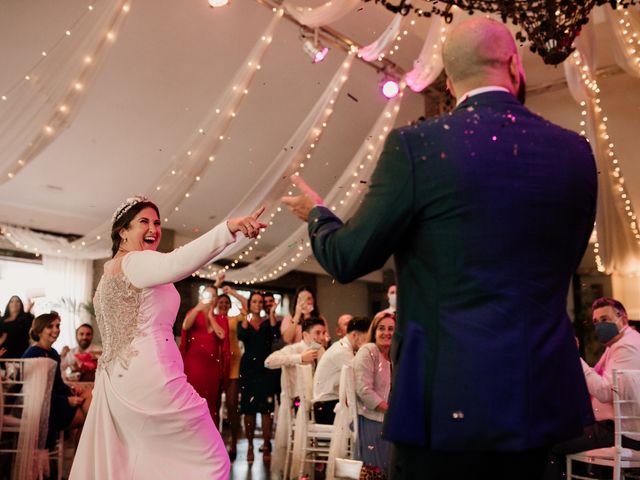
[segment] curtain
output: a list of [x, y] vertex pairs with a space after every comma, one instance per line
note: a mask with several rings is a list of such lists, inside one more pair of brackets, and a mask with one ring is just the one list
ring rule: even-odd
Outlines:
[[53, 256], [43, 255], [43, 265], [45, 273], [45, 295], [54, 308], [61, 316], [60, 334], [54, 346], [60, 351], [64, 345], [76, 346], [75, 330], [83, 321], [81, 303], [91, 300], [93, 269], [92, 260], [79, 260]]

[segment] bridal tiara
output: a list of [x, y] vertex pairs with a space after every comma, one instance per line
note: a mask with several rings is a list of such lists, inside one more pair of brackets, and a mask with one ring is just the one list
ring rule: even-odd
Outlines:
[[135, 205], [141, 202], [148, 202], [151, 200], [143, 195], [139, 194], [132, 197], [127, 198], [115, 211], [112, 218], [112, 223], [114, 223], [123, 215], [130, 209]]

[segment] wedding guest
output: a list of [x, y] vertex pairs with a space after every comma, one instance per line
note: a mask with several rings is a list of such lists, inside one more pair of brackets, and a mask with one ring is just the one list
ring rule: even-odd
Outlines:
[[315, 364], [322, 358], [325, 351], [321, 344], [323, 338], [325, 333], [325, 326], [322, 319], [316, 317], [312, 317], [303, 321], [302, 326], [302, 340], [294, 344], [288, 345], [270, 354], [265, 360], [264, 365], [270, 369], [282, 369], [281, 374], [281, 383], [287, 383], [288, 390], [292, 395], [297, 396], [297, 390], [295, 368], [282, 368], [285, 367], [294, 367], [298, 364]]
[[49, 427], [47, 439], [47, 447], [51, 448], [55, 443], [55, 439], [60, 431], [69, 428], [77, 428], [83, 426], [92, 398], [91, 390], [68, 386], [63, 381], [60, 367], [61, 359], [59, 354], [52, 346], [60, 334], [60, 317], [55, 311], [47, 314], [42, 314], [35, 318], [29, 333], [31, 338], [35, 343], [24, 352], [22, 358], [29, 358], [46, 357], [57, 361], [50, 403]]
[[[302, 341], [284, 347], [270, 354], [265, 360], [264, 366], [279, 374], [282, 392], [287, 392], [288, 396], [283, 393], [278, 418], [288, 415], [287, 409], [294, 408], [295, 398], [300, 396], [299, 388], [303, 387], [296, 382], [296, 364], [316, 364], [318, 360], [322, 358], [324, 351], [321, 343], [325, 335], [325, 325], [322, 319], [312, 317], [303, 321], [302, 326]], [[287, 421], [278, 421], [276, 426], [274, 459], [271, 466], [272, 474], [276, 476], [280, 475], [285, 465], [285, 459], [287, 447]]]
[[30, 301], [26, 310], [22, 301], [19, 296], [14, 295], [9, 300], [0, 321], [0, 346], [6, 350], [4, 358], [20, 358], [29, 346], [29, 332], [34, 317], [30, 312], [32, 304]]
[[347, 333], [347, 327], [350, 321], [354, 317], [350, 314], [346, 313], [347, 314], [343, 314], [337, 319], [336, 334], [339, 339], [343, 338]]
[[[551, 449], [550, 458], [545, 475], [546, 480], [562, 479], [566, 477], [564, 470], [566, 465], [565, 458], [567, 454], [594, 449], [614, 446], [613, 370], [640, 370], [640, 334], [629, 325], [627, 312], [622, 303], [612, 298], [597, 298], [592, 305], [592, 319], [597, 340], [606, 347], [600, 359], [593, 368], [580, 359], [589, 392], [596, 423], [585, 427], [583, 435], [557, 445]], [[640, 443], [623, 435], [622, 447], [640, 450]]]
[[[230, 359], [229, 378], [225, 392], [226, 404], [227, 413], [231, 432], [230, 443], [228, 450], [229, 457], [231, 461], [235, 461], [237, 454], [237, 442], [240, 429], [239, 394], [240, 386], [239, 387], [240, 367], [242, 354], [238, 340], [238, 325], [246, 316], [248, 310], [247, 299], [232, 288], [228, 286], [223, 286], [223, 295], [220, 295], [217, 306], [218, 315], [227, 316], [229, 327]], [[241, 303], [241, 311], [239, 315], [228, 317], [228, 313], [231, 308], [231, 301], [230, 296], [235, 298]], [[221, 283], [224, 279], [224, 274], [218, 276]]]
[[357, 211], [346, 223], [337, 218], [299, 174], [290, 178], [303, 194], [282, 199], [298, 217], [307, 222], [310, 245], [318, 262], [338, 282], [347, 283], [381, 267], [393, 254], [398, 278], [398, 326], [394, 344], [394, 384], [389, 410], [385, 417], [385, 438], [394, 442], [393, 480], [424, 478], [511, 480], [516, 470], [520, 480], [541, 478], [547, 460], [545, 450], [580, 433], [593, 420], [585, 380], [576, 356], [572, 327], [567, 314], [567, 293], [571, 279], [585, 251], [594, 223], [598, 181], [596, 165], [588, 142], [578, 134], [555, 125], [525, 108], [525, 75], [516, 42], [505, 24], [478, 15], [449, 29], [441, 54], [447, 77], [447, 86], [459, 103], [453, 111], [412, 126], [391, 130]]
[[302, 337], [302, 330], [301, 325], [303, 320], [310, 318], [312, 316], [320, 318], [325, 322], [326, 331], [328, 332], [326, 319], [321, 314], [317, 304], [315, 292], [313, 288], [307, 285], [302, 285], [296, 290], [293, 301], [291, 305], [291, 314], [286, 316], [282, 321], [281, 330], [282, 337], [285, 343], [290, 344], [301, 341]]
[[97, 366], [97, 360], [103, 351], [101, 347], [93, 343], [94, 330], [90, 324], [86, 323], [79, 326], [76, 330], [76, 340], [78, 345], [73, 348], [66, 346], [61, 350], [61, 367], [63, 374], [68, 377], [69, 373], [74, 374], [82, 381], [94, 381], [95, 373]]
[[199, 302], [195, 307], [188, 311], [182, 325], [180, 348], [184, 363], [184, 367], [187, 380], [206, 401], [215, 426], [219, 426], [219, 412], [221, 404], [221, 396], [229, 377], [230, 358], [229, 326], [226, 316], [214, 315], [214, 309], [218, 302], [216, 287], [207, 287], [200, 296]]
[[392, 338], [395, 328], [395, 316], [387, 312], [382, 312], [372, 321], [367, 334], [368, 342], [359, 348], [354, 360], [354, 369], [356, 384], [356, 393], [358, 417], [358, 440], [356, 448], [358, 459], [363, 461], [366, 465], [377, 467], [385, 473], [389, 471], [389, 463], [390, 443], [382, 439], [382, 429], [384, 417], [388, 408], [388, 402], [391, 384], [391, 364], [389, 356]]
[[342, 367], [352, 362], [361, 345], [367, 342], [367, 335], [370, 324], [369, 318], [364, 317], [354, 317], [348, 323], [345, 335], [328, 349], [319, 361], [314, 375], [313, 396], [314, 418], [317, 423], [328, 424], [333, 424], [335, 416], [334, 410], [339, 398], [339, 384]]
[[280, 337], [280, 331], [274, 317], [270, 319], [260, 316], [263, 306], [263, 299], [261, 294], [253, 291], [248, 300], [249, 312], [237, 327], [238, 340], [243, 342], [245, 350], [240, 363], [240, 384], [241, 394], [240, 411], [244, 416], [245, 432], [248, 442], [247, 462], [254, 462], [254, 449], [253, 442], [256, 423], [256, 414], [260, 413], [262, 421], [263, 447], [263, 461], [270, 461], [272, 425], [272, 415], [274, 410], [277, 387], [274, 381], [274, 375], [264, 366], [264, 362], [271, 352], [273, 341]]
[[394, 283], [388, 287], [387, 294], [388, 307], [384, 310], [390, 313], [396, 313], [397, 293], [397, 287]]

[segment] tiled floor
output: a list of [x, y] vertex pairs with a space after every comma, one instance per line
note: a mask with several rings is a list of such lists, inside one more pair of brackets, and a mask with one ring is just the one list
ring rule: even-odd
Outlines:
[[237, 449], [237, 458], [232, 464], [230, 480], [269, 480], [270, 476], [269, 465], [264, 463], [262, 459], [262, 454], [259, 450], [260, 445], [262, 445], [262, 439], [254, 439], [254, 445], [255, 459], [253, 464], [249, 465], [246, 460], [248, 442], [245, 438], [238, 442]]

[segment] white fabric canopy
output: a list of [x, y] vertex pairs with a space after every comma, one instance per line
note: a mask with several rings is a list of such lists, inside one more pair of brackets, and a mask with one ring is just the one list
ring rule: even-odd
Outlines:
[[616, 10], [609, 8], [604, 9], [606, 17], [612, 33], [612, 41], [611, 43], [616, 61], [628, 74], [640, 78], [640, 13], [639, 9], [618, 7]]
[[625, 184], [618, 162], [611, 147], [603, 112], [597, 94], [599, 90], [593, 74], [595, 70], [593, 50], [593, 37], [587, 27], [576, 41], [577, 50], [563, 63], [570, 92], [574, 98], [583, 108], [586, 113], [584, 117], [586, 132], [593, 150], [599, 172], [599, 185], [596, 221], [600, 255], [605, 274], [636, 274], [640, 272], [640, 247], [633, 233], [637, 228], [635, 215], [631, 214], [631, 202], [626, 192], [628, 188]]
[[423, 47], [418, 57], [414, 62], [413, 69], [407, 73], [405, 77], [407, 84], [413, 91], [418, 92], [422, 91], [429, 85], [439, 76], [443, 69], [442, 56], [442, 48], [449, 26], [440, 15], [432, 17]]
[[[340, 177], [325, 198], [325, 204], [337, 215], [344, 220], [350, 217], [359, 206], [359, 200], [367, 190], [367, 183], [376, 165], [387, 135], [392, 129], [399, 111], [405, 85], [401, 81], [401, 91], [399, 95], [389, 100], [356, 154]], [[298, 267], [311, 253], [306, 224], [301, 224], [286, 240], [260, 259], [243, 268], [228, 270], [226, 276], [228, 280], [238, 282], [253, 283], [277, 278]]]
[[77, 20], [69, 30], [60, 32], [61, 37], [33, 68], [7, 92], [2, 92], [0, 103], [0, 184], [10, 180], [68, 127], [75, 117], [97, 70], [104, 60], [110, 46], [117, 37], [117, 33], [129, 9], [129, 0], [109, 0], [87, 9], [85, 4]]
[[[208, 112], [180, 152], [176, 152], [174, 163], [161, 173], [155, 183], [149, 186], [147, 192], [162, 212], [171, 212], [177, 210], [181, 201], [189, 196], [189, 191], [215, 159], [215, 155], [254, 77], [260, 69], [260, 63], [272, 40], [274, 31], [283, 15], [283, 10], [279, 9], [276, 13], [242, 65], [216, 103]], [[29, 234], [23, 228], [19, 236], [30, 235], [29, 241], [13, 242], [18, 247], [27, 250], [57, 256], [80, 259], [94, 259], [111, 257], [110, 240], [111, 219], [107, 219], [83, 237], [71, 243], [57, 237]], [[17, 235], [17, 231], [5, 225], [5, 230]]]
[[393, 41], [400, 31], [404, 17], [400, 14], [396, 14], [379, 38], [372, 43], [364, 47], [360, 48], [358, 53], [365, 61], [373, 61], [377, 60]]
[[75, 329], [84, 322], [81, 305], [90, 301], [92, 294], [93, 272], [93, 260], [72, 259], [47, 255], [43, 255], [43, 263], [45, 274], [45, 297], [55, 304], [55, 309], [61, 316], [60, 334], [54, 346], [60, 351], [65, 346], [76, 346]]
[[296, 2], [289, 0], [284, 3], [283, 6], [289, 14], [302, 24], [311, 27], [318, 27], [332, 23], [340, 19], [353, 10], [359, 5], [360, 0], [337, 0], [329, 1], [317, 7], [304, 7], [296, 4]]

